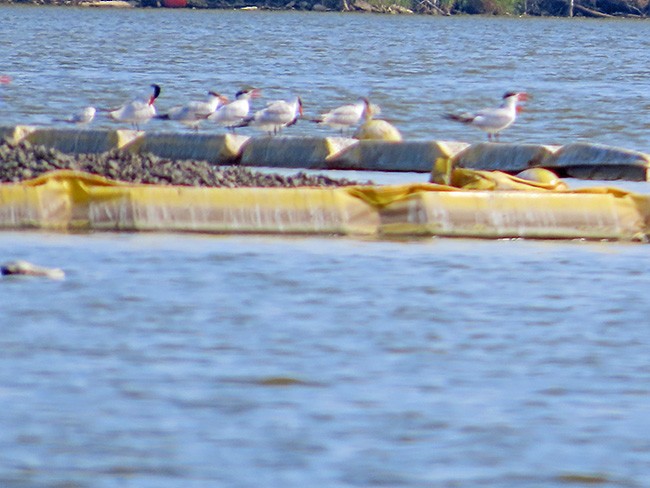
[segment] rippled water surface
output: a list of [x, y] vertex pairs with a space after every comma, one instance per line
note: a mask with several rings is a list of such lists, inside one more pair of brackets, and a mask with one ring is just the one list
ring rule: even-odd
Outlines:
[[534, 487], [583, 485], [645, 487], [650, 481], [650, 342], [648, 334], [650, 262], [646, 246], [605, 243], [454, 240], [383, 242], [334, 238], [287, 238], [150, 235], [68, 235], [1, 233], [1, 256], [60, 266], [68, 272], [65, 282], [6, 277], [0, 281], [3, 324], [0, 334], [0, 484], [4, 487], [136, 487], [273, 486]]
[[[383, 108], [383, 116], [394, 122], [407, 138], [483, 140], [484, 134], [443, 119], [443, 113], [494, 106], [506, 90], [527, 90], [533, 97], [517, 124], [504, 134], [504, 141], [555, 143], [593, 141], [650, 152], [650, 122], [648, 92], [650, 70], [645, 54], [650, 48], [650, 24], [644, 21], [473, 17], [387, 16], [328, 13], [203, 11], [181, 10], [110, 10], [4, 7], [0, 9], [0, 73], [11, 75], [15, 82], [3, 88], [2, 123], [51, 123], [51, 119], [89, 104], [110, 108], [144, 92], [153, 81], [163, 86], [158, 111], [201, 97], [211, 88], [231, 96], [245, 84], [262, 87], [265, 97], [257, 102], [256, 109], [266, 101], [301, 94], [308, 117], [367, 94]], [[290, 129], [289, 134], [328, 134], [332, 131], [304, 122]], [[170, 126], [158, 120], [149, 124], [148, 130], [170, 130]], [[222, 131], [206, 123], [205, 131]], [[116, 127], [104, 119], [98, 124]]]
[[[0, 260], [21, 259], [66, 270], [66, 281], [0, 278], [0, 486], [9, 488], [335, 487], [650, 487], [650, 363], [648, 246], [637, 244], [430, 239], [389, 242], [335, 238], [289, 238], [146, 234], [61, 234], [1, 232]], [[368, 94], [408, 138], [479, 140], [484, 136], [441, 119], [445, 111], [489, 105], [507, 89], [525, 89], [535, 96], [517, 124], [503, 136], [506, 141], [556, 143], [586, 140], [648, 151], [647, 61], [650, 27], [647, 22], [542, 19], [452, 18], [252, 12], [75, 9], [0, 7], [0, 74], [9, 74], [14, 82], [0, 87], [0, 122], [45, 124], [84, 105], [114, 106], [156, 82], [163, 86], [160, 111], [214, 89], [231, 94], [246, 83], [263, 88], [266, 100], [300, 93], [308, 115]], [[328, 134], [326, 130], [303, 121], [290, 129], [292, 134]], [[170, 130], [162, 121], [151, 121], [147, 130]], [[647, 192], [645, 182], [624, 185]], [[116, 127], [100, 117], [97, 126]]]

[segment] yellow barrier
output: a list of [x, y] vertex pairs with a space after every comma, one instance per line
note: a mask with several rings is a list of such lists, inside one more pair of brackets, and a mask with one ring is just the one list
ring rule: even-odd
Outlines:
[[[72, 171], [56, 171], [22, 183], [0, 185], [0, 229], [38, 228], [56, 230], [147, 231], [173, 231], [230, 233], [324, 234], [391, 236], [463, 236], [489, 238], [515, 237], [542, 238], [645, 240], [650, 220], [650, 197], [607, 188], [574, 191], [541, 189], [533, 184], [527, 188], [520, 182], [517, 190], [499, 190], [498, 184], [491, 190], [469, 190], [431, 183], [383, 186], [361, 186], [341, 188], [210, 188], [137, 185], [116, 182], [100, 177]], [[503, 175], [497, 174], [494, 181], [502, 181]], [[479, 179], [489, 179], [490, 175], [484, 174]]]
[[[550, 169], [562, 175], [583, 179], [604, 180], [625, 179], [635, 181], [647, 181], [650, 177], [650, 155], [626, 149], [590, 143], [577, 143], [560, 146], [530, 144], [486, 143], [469, 144], [457, 141], [403, 140], [399, 134], [392, 134], [358, 135], [359, 139], [339, 137], [317, 137], [267, 136], [249, 137], [237, 134], [181, 133], [167, 133], [126, 130], [109, 130], [86, 128], [42, 128], [20, 125], [8, 127], [0, 126], [0, 144], [4, 139], [13, 145], [25, 141], [71, 154], [96, 154], [115, 149], [152, 153], [163, 158], [204, 160], [219, 165], [241, 164], [247, 166], [319, 169], [350, 169], [376, 171], [429, 172], [437, 158], [451, 158], [454, 167], [490, 171], [497, 170], [514, 173], [535, 167]], [[386, 121], [374, 119], [367, 123], [369, 127], [379, 126], [385, 128]]]
[[336, 137], [319, 138], [315, 137], [283, 137], [263, 137], [251, 138], [243, 147], [241, 161], [242, 166], [253, 166], [295, 168], [306, 168], [321, 169], [327, 167], [330, 160], [337, 158], [340, 153], [349, 147], [358, 143], [355, 139]]
[[484, 142], [470, 145], [457, 153], [453, 154], [453, 163], [455, 167], [461, 167], [479, 170], [495, 170], [511, 172], [518, 172], [528, 168], [542, 166], [560, 148], [555, 146], [528, 144], [517, 144]]
[[242, 148], [248, 141], [250, 137], [235, 134], [163, 133], [148, 133], [128, 146], [128, 151], [151, 153], [162, 158], [177, 160], [202, 160], [218, 165], [237, 164], [241, 157]]
[[372, 140], [362, 140], [348, 147], [334, 158], [329, 159], [328, 169], [342, 169], [384, 171], [417, 172], [429, 172], [437, 159], [442, 158], [450, 158], [468, 146], [466, 143], [453, 141], [394, 141]]
[[109, 131], [97, 129], [61, 129], [50, 128], [32, 130], [24, 135], [22, 140], [28, 141], [32, 144], [52, 148], [67, 154], [96, 154], [117, 149], [124, 149], [143, 137], [145, 133], [141, 131], [129, 130], [113, 130]]
[[0, 126], [0, 141], [6, 141], [11, 144], [17, 144], [23, 140], [27, 137], [33, 132], [37, 130], [37, 128], [33, 126], [21, 125], [15, 126]]
[[645, 239], [645, 230], [642, 219], [633, 200], [629, 198], [621, 198], [611, 194], [533, 192], [499, 192], [477, 191], [447, 192], [432, 191], [417, 193], [404, 200], [393, 203], [380, 211], [381, 225], [381, 235], [425, 235], [490, 238], [617, 239], [630, 240]]
[[40, 228], [56, 230], [192, 231], [196, 232], [358, 234], [374, 233], [376, 220], [371, 208], [347, 192], [338, 189], [290, 188], [209, 188], [126, 184], [75, 171], [55, 171], [21, 184], [0, 184], [0, 228]]
[[568, 176], [581, 179], [606, 180], [626, 179], [633, 181], [648, 181], [648, 169], [650, 165], [650, 156], [640, 152], [597, 144], [587, 143], [574, 143], [563, 146], [543, 162], [544, 167], [557, 171], [561, 171]]

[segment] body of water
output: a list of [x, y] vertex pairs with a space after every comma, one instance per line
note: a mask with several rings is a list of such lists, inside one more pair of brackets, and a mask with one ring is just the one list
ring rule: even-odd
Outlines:
[[[0, 257], [64, 268], [65, 281], [5, 277], [0, 280], [0, 487], [16, 488], [329, 487], [531, 488], [589, 486], [642, 488], [650, 485], [650, 364], [648, 247], [640, 244], [429, 239], [386, 241], [334, 237], [296, 238], [154, 234], [69, 234], [2, 232], [0, 236]], [[502, 138], [518, 142], [562, 143], [583, 140], [649, 151], [645, 53], [650, 42], [646, 22], [468, 17], [452, 18], [262, 12], [76, 9], [3, 6], [0, 10], [0, 71], [14, 80], [1, 88], [1, 122], [44, 124], [85, 105], [112, 106], [161, 83], [160, 111], [214, 89], [231, 95], [245, 83], [263, 88], [266, 100], [300, 94], [310, 115], [368, 94], [409, 139], [483, 140], [484, 135], [442, 119], [442, 113], [494, 104], [505, 90], [526, 90], [534, 96], [520, 120]], [[324, 135], [332, 132], [302, 121], [286, 133]], [[176, 130], [160, 121], [151, 121], [147, 130]], [[97, 126], [119, 127], [100, 117]]]
[[587, 485], [642, 488], [650, 481], [650, 377], [647, 291], [650, 281], [645, 265], [650, 263], [646, 246], [608, 243], [564, 243], [431, 239], [409, 242], [380, 242], [348, 239], [139, 235], [68, 235], [2, 233], [1, 256], [60, 266], [68, 273], [65, 282], [11, 277], [0, 281], [3, 324], [0, 334], [0, 484], [4, 487], [162, 487], [249, 486], [533, 487]]
[[[244, 85], [260, 87], [265, 97], [256, 101], [253, 108], [260, 108], [269, 100], [301, 95], [308, 118], [364, 95], [382, 107], [382, 116], [393, 122], [408, 139], [484, 141], [484, 133], [444, 119], [442, 114], [496, 105], [507, 90], [525, 90], [533, 96], [517, 124], [503, 134], [503, 141], [559, 144], [585, 140], [650, 152], [650, 104], [647, 99], [650, 69], [643, 54], [650, 49], [650, 24], [644, 21], [529, 18], [449, 17], [184, 10], [117, 10], [4, 7], [0, 9], [0, 72], [12, 76], [13, 84], [2, 87], [1, 123], [50, 124], [52, 120], [89, 104], [99, 107], [115, 107], [137, 95], [148, 93], [150, 83], [158, 83], [164, 88], [158, 104], [159, 112], [192, 99], [201, 99], [209, 89], [231, 96]], [[303, 121], [286, 132], [293, 135], [337, 133]], [[148, 125], [147, 130], [176, 130], [180, 127], [156, 120]], [[99, 117], [97, 125], [116, 128], [120, 125]], [[204, 131], [224, 131], [206, 123]]]

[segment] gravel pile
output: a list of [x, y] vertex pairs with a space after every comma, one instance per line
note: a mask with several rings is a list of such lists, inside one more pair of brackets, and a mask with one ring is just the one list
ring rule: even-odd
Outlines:
[[362, 182], [333, 178], [323, 175], [310, 175], [302, 172], [288, 176], [258, 172], [245, 167], [234, 166], [216, 167], [204, 161], [180, 161], [161, 158], [151, 154], [138, 154], [117, 150], [99, 154], [68, 155], [56, 150], [24, 142], [14, 145], [6, 143], [0, 144], [0, 182], [16, 182], [36, 177], [46, 172], [61, 169], [73, 169], [131, 183], [208, 187], [283, 187], [287, 188], [308, 186], [325, 187], [333, 187], [374, 184], [370, 181]]

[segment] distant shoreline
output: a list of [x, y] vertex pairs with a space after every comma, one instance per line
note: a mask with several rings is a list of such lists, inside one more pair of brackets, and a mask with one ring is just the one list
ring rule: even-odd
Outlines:
[[536, 2], [525, 2], [525, 11], [521, 11], [522, 4], [515, 4], [510, 0], [254, 0], [250, 1], [236, 0], [20, 0], [16, 1], [0, 0], [0, 5], [66, 6], [96, 8], [180, 8], [226, 10], [298, 11], [372, 13], [411, 15], [419, 14], [448, 16], [455, 15], [482, 15], [548, 17], [632, 18], [643, 19], [650, 15], [650, 3], [642, 7], [642, 0], [626, 0], [620, 3], [613, 0], [582, 0], [590, 6], [582, 5], [579, 1], [568, 0], [559, 4], [553, 0], [540, 0]]
[[[166, 1], [178, 3], [178, 0], [25, 0], [14, 1], [0, 0], [0, 5], [24, 5], [66, 7], [113, 8], [182, 8], [214, 10], [227, 10], [294, 11], [339, 12], [359, 12], [401, 14], [416, 14], [425, 12], [416, 12], [402, 5], [386, 3], [382, 5], [372, 4], [364, 0], [357, 0], [346, 9], [333, 8], [315, 0], [305, 1], [287, 0], [286, 5], [275, 5], [264, 2], [247, 2], [243, 3], [238, 1], [231, 2], [221, 1], [187, 0], [184, 7], [164, 5]], [[444, 15], [453, 15], [450, 13], [439, 12]]]

